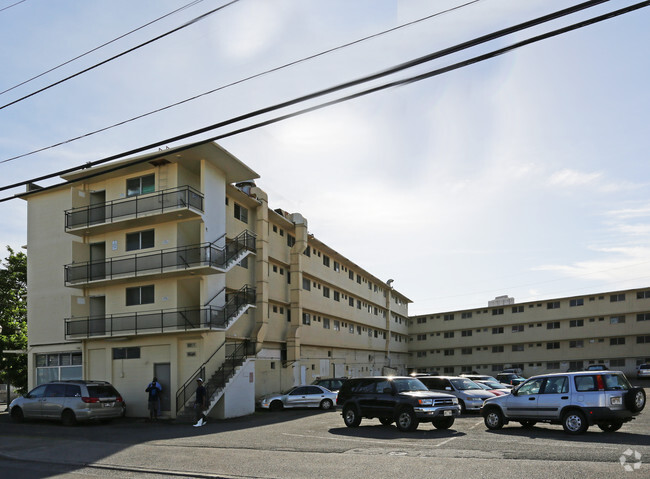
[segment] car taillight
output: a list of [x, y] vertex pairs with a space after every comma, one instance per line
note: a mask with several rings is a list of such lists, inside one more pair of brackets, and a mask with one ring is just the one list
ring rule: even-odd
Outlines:
[[83, 397], [81, 398], [84, 403], [95, 403], [99, 402], [99, 398], [95, 397]]
[[117, 396], [116, 398], [116, 402], [122, 402], [123, 400], [121, 396]]

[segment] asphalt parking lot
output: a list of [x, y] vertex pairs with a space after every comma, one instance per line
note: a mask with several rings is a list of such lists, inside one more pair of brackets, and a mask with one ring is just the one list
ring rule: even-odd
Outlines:
[[[39, 478], [52, 477], [71, 478], [106, 476], [129, 477], [317, 478], [352, 477], [357, 478], [434, 477], [456, 478], [492, 477], [561, 478], [590, 477], [650, 477], [650, 414], [646, 411], [615, 433], [603, 433], [594, 425], [582, 436], [567, 436], [561, 427], [541, 424], [527, 430], [513, 423], [498, 431], [488, 431], [479, 415], [464, 415], [448, 430], [438, 430], [424, 423], [414, 433], [400, 433], [395, 426], [385, 427], [376, 420], [363, 420], [358, 428], [346, 428], [339, 411], [285, 410], [278, 412], [258, 412], [251, 416], [222, 421], [213, 420], [201, 428], [170, 422], [149, 423], [142, 420], [126, 419], [107, 424], [90, 424], [67, 428], [56, 423], [40, 422], [12, 423], [6, 413], [0, 414], [0, 472], [2, 477]], [[19, 475], [3, 475], [20, 470]]]

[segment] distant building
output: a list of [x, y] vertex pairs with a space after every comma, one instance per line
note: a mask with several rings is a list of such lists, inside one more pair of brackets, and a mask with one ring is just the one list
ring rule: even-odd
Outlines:
[[124, 396], [129, 416], [147, 416], [145, 387], [155, 374], [163, 386], [162, 410], [169, 418], [181, 415], [192, 400], [197, 376], [208, 382], [214, 417], [230, 417], [253, 413], [255, 397], [321, 377], [405, 373], [408, 359], [408, 298], [309, 233], [307, 221], [302, 215], [269, 208], [267, 194], [255, 185], [256, 173], [215, 143], [205, 143], [179, 147], [82, 170], [62, 177], [70, 183], [51, 189], [33, 186], [22, 196], [28, 203], [28, 263], [29, 387], [54, 379], [90, 379], [111, 381]]
[[447, 374], [458, 374], [475, 371], [481, 374], [495, 374], [505, 368], [521, 368], [526, 376], [543, 373], [582, 369], [593, 363], [605, 363], [611, 368], [632, 374], [638, 364], [650, 362], [650, 288], [644, 288], [520, 303], [490, 304], [489, 308], [478, 308], [413, 316], [410, 320], [409, 335], [410, 367], [416, 371], [436, 371]]

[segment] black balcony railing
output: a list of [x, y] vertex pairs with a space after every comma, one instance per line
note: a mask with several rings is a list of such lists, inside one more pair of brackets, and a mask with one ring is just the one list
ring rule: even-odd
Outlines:
[[66, 230], [103, 224], [130, 217], [137, 217], [144, 214], [149, 214], [157, 212], [163, 213], [172, 210], [187, 208], [193, 208], [202, 212], [204, 198], [200, 192], [189, 186], [183, 186], [150, 194], [137, 196], [83, 207], [75, 208], [65, 211], [65, 226]]
[[225, 329], [235, 316], [245, 305], [255, 305], [255, 289], [247, 286], [227, 296], [228, 300], [225, 305], [221, 307], [185, 308], [105, 315], [79, 318], [65, 318], [65, 339], [72, 339], [111, 336], [119, 336], [186, 331], [196, 329]]
[[227, 242], [225, 247], [218, 247], [210, 243], [166, 249], [153, 252], [135, 254], [110, 258], [105, 260], [70, 264], [65, 266], [65, 279], [66, 285], [82, 284], [93, 281], [104, 280], [109, 280], [119, 277], [132, 276], [136, 277], [140, 275], [173, 271], [203, 266], [221, 268], [225, 269], [228, 263], [240, 255], [244, 250], [255, 251], [255, 236], [246, 230], [234, 239]]

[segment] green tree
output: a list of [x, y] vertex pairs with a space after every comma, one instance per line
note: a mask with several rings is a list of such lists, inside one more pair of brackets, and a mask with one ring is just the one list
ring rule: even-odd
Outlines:
[[2, 330], [0, 334], [0, 383], [9, 383], [16, 387], [22, 392], [26, 391], [27, 383], [27, 354], [4, 353], [6, 351], [27, 350], [27, 311], [26, 306], [27, 282], [27, 256], [21, 252], [16, 253], [8, 246], [9, 255], [0, 266], [0, 326]]

